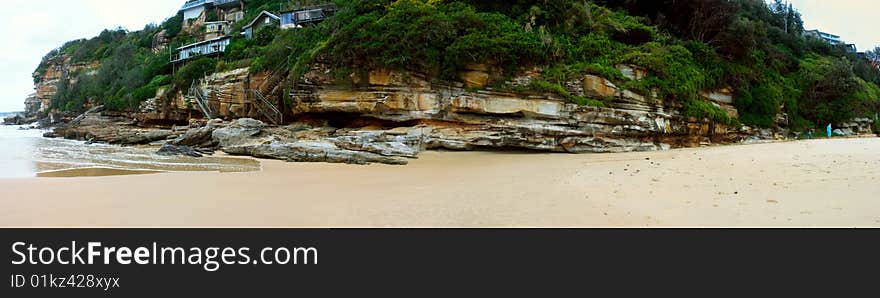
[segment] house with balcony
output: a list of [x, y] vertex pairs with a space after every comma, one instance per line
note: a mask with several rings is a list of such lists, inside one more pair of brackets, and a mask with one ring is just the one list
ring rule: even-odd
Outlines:
[[279, 26], [280, 24], [281, 18], [274, 14], [270, 13], [266, 11], [262, 11], [257, 17], [248, 24], [244, 26], [242, 34], [248, 39], [253, 38], [260, 28], [270, 26]]
[[231, 31], [231, 23], [226, 21], [217, 21], [213, 22], [205, 22], [205, 29], [204, 40], [214, 39], [219, 37], [228, 35]]
[[322, 5], [296, 9], [283, 12], [280, 14], [281, 22], [281, 28], [283, 29], [300, 28], [304, 26], [315, 24], [323, 21], [336, 13], [337, 9], [335, 5], [329, 4], [331, 5]]
[[231, 23], [243, 19], [246, 5], [246, 0], [188, 0], [179, 11], [183, 16], [183, 27], [187, 28], [195, 26], [205, 21], [206, 16], [209, 12], [213, 13], [217, 16], [215, 21], [223, 21]]
[[817, 29], [812, 30], [808, 30], [803, 33], [807, 36], [810, 36], [815, 38], [823, 40], [829, 43], [834, 45], [838, 45], [843, 43], [840, 36], [834, 34], [823, 32]]
[[844, 47], [847, 52], [852, 53], [857, 53], [857, 46], [854, 44], [848, 44], [843, 41], [840, 36], [815, 29], [813, 30], [808, 30], [804, 32], [804, 35], [822, 40], [832, 45]]
[[172, 55], [171, 60], [172, 63], [183, 63], [202, 56], [215, 56], [220, 55], [225, 52], [226, 47], [230, 44], [231, 38], [230, 36], [222, 36], [217, 38], [207, 40], [183, 46], [176, 49], [176, 53]]

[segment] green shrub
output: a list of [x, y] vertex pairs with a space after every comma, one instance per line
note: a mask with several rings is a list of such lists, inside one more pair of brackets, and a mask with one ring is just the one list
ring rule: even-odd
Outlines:
[[581, 106], [603, 107], [605, 107], [605, 103], [602, 101], [590, 98], [583, 97], [577, 96], [571, 96], [570, 99], [571, 100], [575, 103]]
[[530, 89], [536, 91], [544, 93], [550, 93], [562, 96], [568, 99], [571, 95], [564, 87], [557, 83], [553, 83], [543, 80], [534, 80], [530, 85]]
[[729, 124], [736, 124], [728, 115], [727, 112], [711, 103], [702, 100], [694, 99], [688, 99], [683, 102], [682, 113], [685, 116], [700, 119], [707, 119], [718, 123]]
[[173, 79], [174, 86], [181, 90], [186, 89], [195, 81], [208, 75], [213, 73], [216, 69], [216, 65], [217, 61], [215, 59], [206, 57], [201, 57], [186, 64], [178, 70]]

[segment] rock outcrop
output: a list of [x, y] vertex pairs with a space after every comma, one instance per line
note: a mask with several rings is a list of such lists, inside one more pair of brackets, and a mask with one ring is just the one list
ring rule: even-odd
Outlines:
[[213, 137], [223, 151], [229, 154], [286, 160], [296, 162], [322, 162], [360, 164], [379, 163], [401, 165], [409, 163], [406, 159], [397, 155], [400, 152], [406, 152], [405, 155], [414, 157], [418, 150], [404, 148], [404, 144], [392, 141], [383, 142], [379, 140], [383, 133], [367, 135], [357, 133], [351, 134], [338, 134], [325, 129], [302, 129], [296, 126], [291, 127], [269, 128], [263, 123], [253, 119], [245, 118], [236, 120], [227, 126], [213, 131]]
[[873, 129], [874, 123], [873, 119], [867, 118], [856, 118], [844, 123], [839, 124], [839, 129], [835, 130], [834, 133], [839, 135], [846, 136], [869, 135], [873, 135], [875, 133]]
[[[69, 55], [61, 54], [50, 59], [44, 62], [45, 66], [43, 71], [34, 73], [34, 77], [37, 78], [35, 86], [36, 91], [32, 98], [26, 99], [26, 104], [33, 113], [42, 112], [47, 112], [51, 106], [51, 100], [57, 92], [59, 84], [66, 80], [71, 79], [71, 74], [81, 71], [88, 71], [87, 74], [93, 74], [92, 70], [97, 69], [100, 65], [99, 61], [73, 63]], [[34, 111], [33, 110], [39, 102], [40, 107]], [[75, 80], [69, 83], [74, 84]]]
[[[221, 118], [191, 126], [186, 132], [139, 128], [145, 123], [143, 115], [153, 115], [147, 120], [168, 119], [166, 115], [193, 115], [193, 107], [181, 93], [172, 98], [165, 111], [146, 111], [138, 115], [140, 122], [115, 118], [111, 112], [85, 113], [77, 124], [56, 129], [57, 136], [120, 144], [168, 143], [163, 153], [193, 156], [220, 149], [226, 153], [301, 162], [317, 162], [406, 164], [424, 150], [437, 149], [462, 150], [500, 150], [509, 149], [572, 153], [596, 153], [663, 150], [743, 141], [757, 132], [747, 129], [733, 128], [704, 119], [692, 119], [679, 114], [680, 105], [657, 98], [657, 92], [645, 94], [621, 88], [603, 77], [588, 75], [568, 81], [563, 86], [571, 95], [602, 100], [604, 107], [582, 106], [553, 94], [512, 92], [485, 87], [487, 83], [502, 80], [491, 66], [473, 65], [460, 74], [463, 82], [431, 82], [422, 75], [382, 69], [339, 77], [326, 65], [314, 64], [296, 83], [283, 110], [288, 126], [272, 126], [258, 120], [241, 116], [260, 117], [248, 93], [267, 80], [267, 74], [250, 74], [247, 69], [239, 69], [206, 77], [201, 88], [209, 99], [209, 103]], [[730, 110], [729, 114], [737, 116], [729, 89], [701, 93], [706, 100]], [[503, 85], [523, 87], [540, 78], [541, 69], [533, 69], [508, 79]], [[641, 79], [651, 74], [637, 67], [625, 65], [618, 67], [632, 79]]]
[[[558, 152], [610, 152], [660, 150], [677, 147], [697, 146], [709, 142], [723, 143], [737, 141], [740, 137], [737, 130], [728, 131], [727, 126], [700, 119], [689, 119], [678, 114], [676, 107], [654, 97], [620, 89], [604, 78], [588, 75], [582, 79], [570, 82], [567, 86], [573, 94], [607, 99], [608, 107], [599, 108], [583, 106], [549, 95], [528, 95], [494, 91], [477, 91], [425, 82], [392, 81], [382, 86], [355, 89], [327, 84], [303, 86], [290, 95], [293, 100], [293, 116], [341, 114], [354, 118], [366, 118], [392, 122], [398, 126], [421, 125], [426, 131], [426, 147], [465, 150], [512, 148]], [[307, 77], [320, 77], [321, 73], [311, 73]], [[333, 81], [326, 77], [317, 81]], [[400, 76], [413, 80], [413, 76]]]
[[199, 157], [203, 157], [202, 153], [191, 147], [185, 146], [178, 146], [169, 144], [165, 144], [158, 150], [156, 154], [166, 156], [180, 156]]
[[168, 140], [177, 136], [173, 131], [167, 129], [155, 128], [146, 128], [138, 126], [137, 123], [126, 115], [121, 113], [111, 113], [102, 111], [98, 107], [87, 112], [81, 115], [69, 123], [57, 126], [52, 133], [45, 135], [48, 137], [61, 137], [63, 138], [121, 145], [139, 145]]

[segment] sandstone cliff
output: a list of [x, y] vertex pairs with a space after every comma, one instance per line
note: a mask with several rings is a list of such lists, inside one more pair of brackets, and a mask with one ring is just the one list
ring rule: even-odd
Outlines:
[[[741, 141], [746, 134], [739, 130], [706, 120], [683, 117], [675, 103], [621, 89], [608, 80], [591, 74], [567, 83], [566, 87], [572, 94], [604, 99], [605, 107], [582, 106], [552, 94], [511, 92], [486, 88], [475, 90], [473, 86], [484, 85], [492, 75], [489, 67], [474, 67], [461, 75], [462, 82], [432, 83], [418, 74], [378, 69], [363, 76], [351, 75], [350, 80], [337, 78], [325, 65], [316, 64], [295, 82], [284, 110], [286, 126], [274, 127], [252, 119], [195, 126], [187, 133], [164, 134], [136, 129], [80, 129], [75, 126], [59, 130], [62, 136], [116, 143], [145, 143], [178, 137], [169, 144], [207, 149], [217, 148], [229, 153], [298, 161], [405, 164], [407, 159], [416, 157], [420, 151], [432, 149], [473, 150], [514, 149], [572, 153], [646, 151]], [[207, 76], [197, 88], [207, 96], [210, 108], [222, 118], [229, 120], [245, 117], [264, 119], [251, 92], [266, 81], [267, 74], [252, 74], [245, 68]], [[162, 109], [146, 108], [137, 117], [141, 124], [153, 121], [169, 121], [183, 123], [186, 119], [201, 115], [193, 99], [184, 92], [178, 92], [167, 97]], [[529, 70], [511, 79], [511, 84], [527, 84], [540, 76], [540, 70]], [[716, 103], [730, 110], [732, 117], [737, 113], [722, 95]], [[633, 79], [641, 79], [649, 74], [632, 70]], [[719, 96], [708, 93], [707, 101]]]
[[[82, 71], [91, 71], [97, 69], [100, 65], [98, 61], [72, 63], [69, 55], [60, 54], [45, 61], [45, 67], [43, 71], [35, 73], [33, 77], [37, 78], [35, 85], [35, 93], [32, 100], [30, 97], [26, 102], [28, 109], [34, 113], [45, 113], [50, 111], [52, 99], [57, 92], [59, 84], [64, 80], [70, 80], [73, 74]], [[75, 84], [75, 81], [70, 82]]]
[[[168, 143], [162, 154], [192, 154], [191, 146], [202, 153], [218, 149], [227, 153], [302, 162], [325, 162], [405, 164], [424, 150], [437, 149], [460, 150], [529, 150], [550, 152], [591, 153], [649, 151], [787, 137], [771, 131], [757, 131], [683, 116], [678, 103], [657, 98], [656, 94], [642, 94], [620, 88], [609, 80], [595, 75], [585, 75], [567, 82], [564, 87], [572, 95], [601, 99], [604, 106], [582, 106], [555, 94], [494, 89], [486, 86], [489, 81], [503, 79], [489, 67], [474, 66], [461, 73], [459, 82], [433, 82], [416, 73], [380, 69], [341, 78], [323, 64], [315, 64], [291, 85], [289, 94], [273, 94], [270, 101], [283, 108], [285, 126], [270, 126], [252, 93], [272, 77], [266, 73], [253, 74], [246, 68], [214, 74], [203, 79], [195, 88], [206, 96], [210, 109], [225, 120], [191, 121], [203, 116], [193, 98], [183, 90], [167, 95], [168, 90], [160, 89], [156, 98], [148, 102], [134, 120], [126, 120], [114, 114], [84, 116], [80, 122], [56, 129], [57, 136], [121, 144]], [[732, 90], [723, 89], [700, 93], [704, 100], [723, 109], [734, 119], [739, 116], [732, 104]], [[527, 86], [542, 75], [540, 69], [523, 70], [505, 84], [509, 86]], [[621, 72], [631, 80], [643, 79], [651, 74], [634, 66], [620, 65]], [[176, 123], [189, 125], [172, 129], [144, 129], [148, 123]], [[852, 130], [863, 131], [865, 124], [860, 124]], [[288, 98], [282, 106], [280, 96]]]

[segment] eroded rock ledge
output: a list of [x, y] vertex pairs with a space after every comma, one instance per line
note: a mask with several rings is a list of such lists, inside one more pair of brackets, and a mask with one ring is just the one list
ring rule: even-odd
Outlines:
[[[151, 121], [181, 121], [176, 118], [163, 118], [161, 113], [144, 118], [144, 111], [135, 117], [102, 111], [99, 107], [56, 129], [53, 136], [124, 145], [148, 144], [167, 145], [162, 154], [181, 154], [193, 156], [219, 150], [231, 154], [300, 162], [326, 162], [361, 164], [378, 163], [398, 165], [406, 164], [425, 150], [439, 149], [456, 150], [529, 150], [566, 153], [600, 153], [665, 150], [675, 148], [785, 138], [786, 132], [727, 127], [727, 125], [681, 116], [679, 104], [619, 88], [605, 78], [589, 75], [564, 84], [571, 94], [602, 99], [606, 107], [581, 106], [551, 94], [520, 94], [487, 88], [477, 91], [460, 86], [433, 84], [418, 76], [389, 71], [375, 71], [351, 84], [341, 84], [325, 69], [316, 66], [303, 76], [289, 95], [290, 101], [286, 107], [286, 125], [272, 127], [261, 121], [237, 115], [259, 117], [241, 92], [243, 70], [218, 75], [214, 85], [225, 87], [224, 92], [209, 92], [227, 96], [219, 99], [221, 115], [231, 120], [192, 121], [186, 127], [144, 128]], [[737, 115], [729, 92], [704, 93], [706, 100], [723, 108], [735, 119]], [[526, 84], [536, 76], [528, 73], [510, 80], [515, 84]], [[867, 124], [854, 123], [852, 131], [862, 131]], [[177, 108], [176, 114], [190, 113]], [[237, 102], [230, 107], [227, 102]]]

